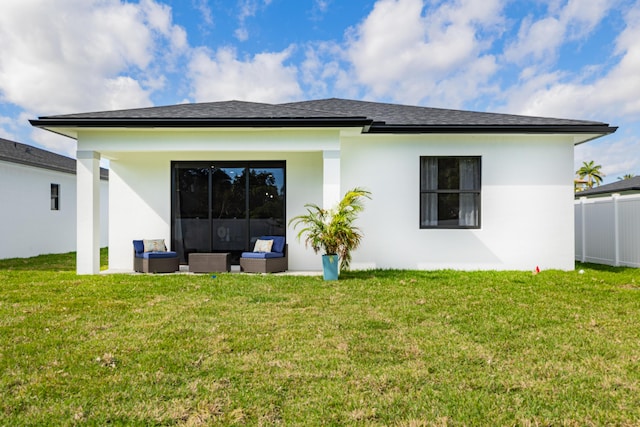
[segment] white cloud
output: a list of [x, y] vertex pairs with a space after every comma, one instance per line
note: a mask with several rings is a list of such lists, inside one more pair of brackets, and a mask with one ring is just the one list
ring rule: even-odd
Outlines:
[[[400, 102], [411, 103], [426, 102], [458, 107], [465, 99], [474, 98], [481, 87], [496, 71], [495, 60], [492, 55], [484, 53], [491, 44], [490, 32], [496, 31], [503, 19], [499, 0], [482, 1], [462, 0], [441, 3], [426, 10], [422, 0], [379, 0], [367, 18], [350, 33], [348, 43], [348, 56], [353, 65], [354, 80], [368, 88], [370, 96], [375, 98], [388, 97]], [[486, 40], [481, 40], [475, 35], [482, 31]]]
[[260, 8], [268, 6], [271, 2], [271, 0], [238, 0], [238, 9], [239, 11], [238, 16], [239, 26], [234, 33], [235, 37], [240, 41], [246, 41], [249, 37], [249, 32], [246, 26], [246, 22], [247, 18], [255, 16], [255, 15]]
[[240, 41], [247, 41], [249, 37], [249, 34], [247, 29], [243, 26], [235, 30], [234, 33], [235, 37]]
[[314, 8], [321, 12], [326, 12], [329, 6], [330, 2], [330, 0], [314, 0]]
[[8, 117], [0, 116], [0, 138], [3, 138], [15, 141], [16, 140], [16, 136], [14, 134], [10, 129], [11, 128], [13, 124], [13, 120]]
[[583, 81], [583, 76], [592, 77], [588, 69], [583, 73], [570, 74], [557, 72], [544, 74], [534, 73], [535, 77], [519, 83], [519, 85], [510, 89], [510, 100], [506, 109], [513, 112], [531, 115], [551, 115], [559, 117], [592, 118], [605, 121], [607, 117], [625, 116], [637, 119], [640, 114], [640, 46], [637, 42], [640, 38], [640, 3], [637, 4], [625, 14], [626, 27], [615, 40], [615, 56], [610, 59], [619, 61], [599, 78], [587, 82]]
[[145, 81], [159, 81], [161, 75], [146, 75], [156, 57], [158, 39], [168, 39], [171, 49], [176, 50], [186, 47], [185, 31], [171, 24], [170, 9], [151, 0], [143, 0], [140, 4], [122, 3], [116, 0], [64, 0], [53, 2], [45, 0], [3, 0], [0, 11], [0, 95], [4, 101], [39, 114], [56, 114], [91, 110], [151, 105], [151, 89], [145, 87]]
[[194, 6], [200, 13], [202, 19], [203, 19], [204, 23], [211, 27], [214, 23], [212, 10], [209, 5], [207, 0], [194, 0]]
[[238, 59], [236, 50], [232, 48], [220, 48], [214, 53], [205, 48], [196, 49], [188, 66], [189, 74], [193, 87], [192, 94], [197, 102], [224, 100], [232, 99], [262, 102], [284, 102], [296, 99], [301, 96], [301, 90], [297, 81], [297, 68], [293, 66], [288, 66], [283, 63], [289, 58], [293, 48], [291, 47], [281, 52], [257, 54], [244, 60]]
[[344, 51], [342, 46], [334, 42], [319, 42], [308, 44], [305, 49], [305, 57], [300, 66], [300, 78], [305, 87], [305, 93], [310, 98], [323, 98], [335, 96], [345, 98], [351, 97], [357, 85], [352, 81], [346, 70], [348, 64], [344, 62]]
[[590, 0], [586, 2], [582, 0], [569, 0], [565, 5], [550, 3], [549, 8], [549, 14], [535, 21], [531, 16], [524, 18], [521, 24], [517, 40], [509, 45], [505, 50], [505, 57], [507, 61], [522, 64], [526, 61], [540, 62], [547, 64], [553, 61], [557, 56], [559, 48], [568, 41], [581, 39], [588, 35], [602, 20], [614, 5], [611, 0]]

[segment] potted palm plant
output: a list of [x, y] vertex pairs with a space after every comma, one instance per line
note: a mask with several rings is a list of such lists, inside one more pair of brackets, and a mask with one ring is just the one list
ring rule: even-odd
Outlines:
[[297, 235], [298, 239], [304, 238], [306, 246], [312, 248], [316, 254], [321, 251], [323, 252], [323, 275], [325, 280], [337, 280], [340, 269], [348, 270], [351, 260], [351, 252], [358, 247], [363, 236], [354, 223], [358, 215], [364, 208], [363, 198], [371, 198], [369, 191], [357, 187], [346, 192], [342, 200], [333, 209], [324, 209], [314, 204], [306, 204], [307, 213], [293, 218], [288, 222], [293, 228], [302, 227]]

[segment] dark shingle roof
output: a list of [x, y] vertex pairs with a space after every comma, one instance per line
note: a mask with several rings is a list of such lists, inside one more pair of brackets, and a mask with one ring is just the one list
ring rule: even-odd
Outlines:
[[321, 111], [315, 111], [293, 106], [239, 101], [224, 101], [222, 102], [196, 103], [122, 110], [95, 112], [54, 116], [55, 118], [84, 119], [102, 118], [107, 119], [291, 119], [314, 118], [344, 118], [344, 114]]
[[32, 125], [53, 130], [77, 127], [274, 127], [310, 127], [314, 126], [335, 127], [346, 126], [363, 127], [365, 132], [413, 133], [436, 132], [497, 132], [581, 133], [594, 134], [612, 133], [617, 129], [601, 122], [525, 116], [432, 108], [332, 98], [328, 99], [278, 104], [272, 104], [232, 101], [190, 104], [111, 111], [41, 117], [37, 120], [31, 120]]
[[[0, 138], [0, 160], [30, 166], [72, 174], [76, 174], [76, 160], [28, 145]], [[108, 170], [101, 167], [101, 179], [108, 179]]]
[[355, 115], [364, 116], [373, 119], [374, 123], [383, 123], [388, 126], [427, 126], [431, 125], [436, 126], [469, 125], [479, 126], [538, 125], [546, 126], [553, 125], [602, 125], [602, 123], [589, 121], [562, 119], [504, 114], [467, 111], [424, 107], [331, 98], [331, 99], [316, 100], [290, 103], [284, 105], [321, 111], [330, 111], [348, 115]]
[[636, 176], [632, 178], [621, 180], [582, 191], [576, 193], [576, 197], [581, 197], [595, 195], [603, 195], [615, 193], [634, 192], [640, 192], [640, 176]]

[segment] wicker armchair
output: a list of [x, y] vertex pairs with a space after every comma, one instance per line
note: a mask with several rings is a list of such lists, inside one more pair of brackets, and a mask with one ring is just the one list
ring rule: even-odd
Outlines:
[[167, 251], [163, 241], [164, 250], [145, 251], [144, 240], [134, 240], [133, 245], [134, 249], [133, 254], [134, 272], [151, 273], [169, 273], [179, 271], [179, 260], [177, 252]]
[[266, 273], [283, 272], [288, 269], [288, 247], [283, 236], [263, 236], [258, 240], [273, 240], [273, 246], [270, 252], [243, 252], [240, 258], [240, 267], [242, 272], [259, 273]]

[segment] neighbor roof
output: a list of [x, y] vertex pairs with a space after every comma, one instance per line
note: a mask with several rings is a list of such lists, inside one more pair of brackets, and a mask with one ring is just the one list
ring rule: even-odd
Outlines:
[[[76, 160], [70, 158], [28, 145], [0, 138], [0, 161], [4, 161], [14, 163], [72, 174], [76, 174]], [[101, 167], [101, 179], [108, 179], [108, 170]]]
[[32, 125], [63, 133], [65, 128], [98, 127], [163, 127], [167, 128], [186, 127], [362, 127], [365, 133], [559, 133], [577, 133], [600, 134], [613, 133], [617, 128], [600, 122], [465, 111], [331, 98], [327, 99], [279, 104], [272, 104], [231, 101], [189, 104], [41, 117], [30, 121]]
[[595, 195], [606, 195], [615, 193], [636, 192], [640, 192], [640, 176], [636, 176], [629, 179], [618, 180], [618, 181], [578, 192], [575, 194], [576, 198]]

